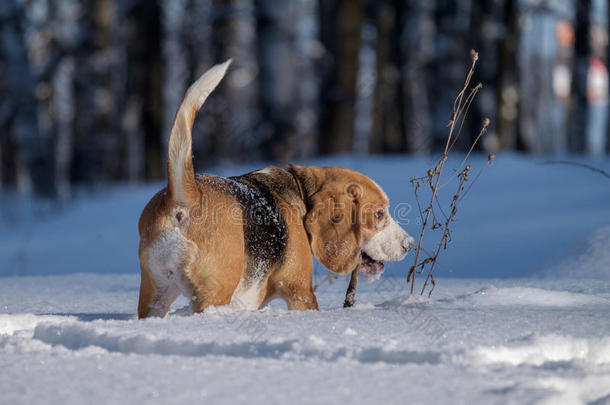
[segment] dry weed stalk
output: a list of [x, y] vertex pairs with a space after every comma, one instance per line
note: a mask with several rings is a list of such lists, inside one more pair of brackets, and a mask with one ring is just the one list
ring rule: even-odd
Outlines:
[[315, 292], [320, 286], [328, 282], [328, 284], [332, 284], [332, 282], [338, 278], [338, 275], [330, 272], [320, 281], [316, 281], [313, 287], [313, 291]]
[[[467, 194], [482, 172], [494, 160], [494, 155], [490, 154], [486, 163], [479, 171], [465, 191], [465, 183], [469, 181], [469, 177], [472, 167], [467, 161], [475, 147], [490, 125], [490, 120], [485, 118], [479, 133], [471, 145], [465, 157], [452, 175], [442, 184], [440, 182], [445, 164], [452, 149], [457, 142], [472, 102], [482, 87], [480, 83], [470, 89], [471, 81], [478, 58], [478, 53], [471, 49], [472, 63], [463, 87], [455, 99], [451, 118], [448, 124], [449, 130], [442, 155], [433, 169], [428, 170], [425, 176], [413, 178], [409, 181], [413, 187], [421, 222], [420, 236], [415, 251], [414, 264], [410, 267], [407, 277], [407, 283], [411, 283], [410, 290], [412, 295], [414, 291], [416, 274], [427, 273], [426, 277], [420, 293], [422, 296], [430, 283], [429, 297], [436, 284], [433, 272], [436, 266], [440, 251], [446, 249], [452, 237], [450, 225], [457, 213], [458, 205]], [[452, 181], [457, 176], [457, 189], [448, 207], [448, 216], [443, 209], [438, 199], [438, 192]], [[439, 230], [442, 234], [434, 252], [430, 255], [425, 250], [423, 246], [424, 235], [428, 229], [432, 231]], [[430, 189], [430, 197], [426, 206], [422, 208], [420, 201], [420, 192], [426, 187]], [[435, 205], [437, 206], [442, 217], [436, 216]], [[420, 261], [423, 252], [427, 257]]]
[[[411, 283], [410, 290], [413, 295], [416, 274], [423, 274], [427, 269], [427, 275], [420, 293], [422, 296], [430, 283], [429, 297], [436, 284], [433, 272], [437, 265], [443, 267], [438, 261], [440, 251], [446, 249], [451, 239], [451, 223], [455, 218], [458, 209], [458, 205], [468, 193], [485, 168], [494, 160], [494, 154], [489, 154], [487, 162], [482, 166], [475, 177], [465, 190], [465, 183], [469, 181], [469, 175], [472, 169], [471, 165], [467, 163], [472, 152], [490, 125], [490, 120], [485, 117], [478, 135], [472, 143], [467, 153], [452, 175], [442, 185], [440, 182], [448, 155], [455, 145], [461, 132], [471, 104], [482, 87], [480, 83], [473, 88], [469, 88], [478, 58], [478, 53], [471, 49], [472, 63], [463, 87], [454, 102], [451, 118], [448, 124], [449, 130], [444, 149], [441, 157], [433, 169], [428, 170], [426, 176], [411, 178], [410, 182], [413, 187], [421, 222], [421, 231], [415, 251], [414, 264], [410, 267], [407, 277], [407, 283]], [[438, 199], [438, 192], [452, 181], [457, 176], [457, 189], [449, 205], [449, 215], [445, 214]], [[430, 231], [439, 230], [443, 233], [432, 255], [423, 247], [423, 238], [431, 220]], [[358, 275], [358, 271], [353, 271], [346, 294], [344, 307], [350, 307], [354, 305]], [[426, 186], [430, 188], [431, 195], [427, 206], [422, 209], [419, 192]], [[434, 209], [435, 203], [442, 215], [443, 220], [439, 221]], [[427, 257], [420, 262], [419, 260], [423, 252]], [[319, 284], [324, 284], [328, 277]]]

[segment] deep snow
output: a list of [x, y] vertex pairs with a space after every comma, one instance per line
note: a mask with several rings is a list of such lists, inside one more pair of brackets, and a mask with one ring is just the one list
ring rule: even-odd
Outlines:
[[[73, 205], [51, 215], [32, 202], [2, 196], [0, 231], [0, 404], [73, 403], [318, 403], [546, 403], [551, 404], [610, 403], [610, 179], [576, 167], [537, 165], [545, 159], [502, 155], [487, 169], [464, 201], [453, 229], [454, 243], [442, 257], [437, 287], [431, 298], [409, 297], [403, 279], [412, 258], [389, 265], [379, 282], [359, 284], [356, 308], [342, 309], [347, 279], [342, 277], [317, 289], [321, 312], [289, 312], [280, 301], [260, 311], [243, 312], [219, 306], [191, 316], [182, 316], [183, 298], [174, 303], [176, 313], [165, 319], [135, 320], [139, 278], [137, 263], [137, 221], [140, 210], [160, 185], [124, 186], [91, 196], [84, 195]], [[345, 156], [313, 163], [347, 165], [370, 175], [387, 191], [396, 213], [412, 236], [417, 236], [416, 214], [402, 203], [414, 204], [408, 178], [425, 173], [431, 162], [428, 158], [365, 158]], [[215, 172], [230, 176], [256, 167], [221, 168]], [[588, 163], [610, 172], [610, 160], [587, 160]], [[482, 160], [474, 161], [475, 171]]]

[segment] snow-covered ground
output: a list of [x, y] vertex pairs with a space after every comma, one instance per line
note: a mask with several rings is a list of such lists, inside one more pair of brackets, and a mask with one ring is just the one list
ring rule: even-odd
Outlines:
[[[208, 309], [202, 314], [185, 316], [178, 310], [187, 303], [180, 298], [173, 307], [179, 311], [165, 319], [137, 320], [135, 315], [139, 281], [137, 258], [137, 220], [141, 209], [160, 185], [124, 186], [93, 195], [84, 195], [60, 211], [4, 196], [0, 202], [0, 404], [73, 403], [398, 403], [487, 403], [610, 404], [610, 179], [593, 172], [571, 166], [537, 165], [546, 159], [509, 155], [497, 157], [464, 200], [454, 227], [454, 243], [442, 257], [435, 290], [431, 298], [410, 297], [403, 280], [413, 256], [389, 266], [379, 282], [359, 284], [356, 308], [342, 309], [347, 278], [321, 285], [316, 292], [322, 311], [289, 312], [280, 301], [256, 312], [242, 312], [222, 307]], [[418, 225], [408, 178], [425, 173], [431, 162], [428, 158], [363, 158], [346, 156], [313, 163], [347, 165], [372, 176], [387, 192], [406, 230], [416, 237]], [[241, 173], [255, 167], [233, 167], [216, 170], [223, 175]], [[610, 159], [584, 161], [610, 172]], [[474, 159], [475, 169], [485, 160]]]

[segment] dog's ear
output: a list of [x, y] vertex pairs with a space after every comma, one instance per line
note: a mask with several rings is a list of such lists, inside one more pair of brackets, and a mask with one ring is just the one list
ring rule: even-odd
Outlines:
[[332, 167], [300, 166], [290, 165], [290, 169], [295, 173], [305, 192], [306, 204], [308, 210], [304, 218], [304, 226], [308, 234], [312, 251], [315, 257], [326, 267], [333, 272], [342, 273], [349, 273], [358, 265], [360, 258], [361, 235], [358, 211], [362, 190], [356, 183], [346, 183], [345, 179], [337, 169]]
[[310, 200], [310, 209], [305, 218], [305, 227], [310, 239], [311, 248], [314, 255], [321, 263], [331, 271], [344, 274], [354, 270], [360, 260], [360, 228], [358, 222], [357, 207], [355, 201], [343, 192], [337, 193], [323, 191], [314, 195]]

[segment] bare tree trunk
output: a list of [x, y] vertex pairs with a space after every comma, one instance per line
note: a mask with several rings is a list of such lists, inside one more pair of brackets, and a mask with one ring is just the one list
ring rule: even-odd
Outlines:
[[127, 171], [125, 165], [124, 145], [126, 141], [122, 135], [121, 126], [121, 111], [124, 105], [124, 89], [122, 85], [126, 79], [126, 75], [122, 68], [126, 62], [122, 57], [122, 38], [119, 32], [122, 24], [113, 24], [118, 19], [117, 10], [118, 4], [111, 0], [94, 0], [92, 20], [93, 24], [93, 40], [96, 51], [93, 56], [94, 63], [90, 65], [94, 79], [98, 83], [94, 88], [94, 102], [98, 109], [98, 115], [95, 120], [95, 128], [101, 141], [101, 146], [102, 172], [105, 179], [110, 180], [117, 180], [122, 178]]
[[325, 154], [352, 151], [352, 136], [354, 128], [356, 88], [356, 84], [358, 73], [358, 57], [361, 41], [361, 31], [364, 14], [364, 3], [360, 0], [320, 0], [319, 4], [320, 26], [321, 41], [327, 52], [323, 66], [320, 100], [320, 128], [319, 149], [320, 153]]
[[193, 144], [194, 166], [200, 168], [230, 160], [239, 160], [248, 157], [254, 159], [258, 157], [258, 142], [253, 134], [256, 118], [257, 95], [255, 77], [257, 72], [256, 59], [253, 51], [255, 39], [253, 7], [248, 0], [216, 1], [210, 2], [198, 0], [167, 0], [162, 2], [163, 16], [163, 55], [165, 74], [163, 89], [164, 121], [162, 155], [165, 159], [169, 134], [175, 113], [188, 85], [213, 65], [232, 58], [233, 62], [228, 75], [204, 106], [204, 112], [197, 117], [193, 131]]
[[[213, 120], [213, 130], [210, 134], [210, 151], [209, 156], [213, 158], [218, 162], [227, 160], [238, 148], [230, 140], [235, 134], [231, 132], [231, 121], [232, 113], [227, 96], [226, 87], [226, 83], [221, 83], [210, 103], [209, 108], [211, 117]], [[233, 1], [216, 0], [212, 1], [214, 12], [212, 23], [212, 41], [211, 48], [214, 61], [223, 61], [231, 57], [231, 45], [235, 35], [234, 14], [235, 10]]]
[[407, 8], [397, 8], [403, 11], [397, 14], [403, 17], [397, 22], [402, 29], [398, 31], [394, 42], [399, 46], [394, 52], [397, 56], [396, 63], [401, 69], [400, 91], [398, 105], [402, 107], [399, 113], [404, 134], [400, 150], [415, 153], [427, 153], [430, 149], [430, 103], [432, 98], [429, 93], [428, 80], [428, 67], [433, 57], [433, 43], [435, 33], [432, 18], [434, 2], [423, 2], [419, 0], [411, 0], [404, 2], [397, 0], [398, 4], [403, 3]]
[[31, 57], [32, 68], [36, 75], [35, 80], [37, 88], [37, 114], [40, 129], [54, 140], [52, 149], [57, 198], [62, 202], [71, 199], [71, 188], [74, 150], [76, 107], [76, 54], [82, 51], [89, 34], [84, 28], [80, 19], [83, 6], [79, 0], [50, 0], [47, 7], [41, 7], [44, 1], [38, 0], [25, 1], [28, 12], [26, 41]]
[[124, 105], [121, 122], [124, 141], [125, 177], [131, 181], [143, 178], [161, 178], [163, 174], [161, 142], [162, 109], [161, 90], [161, 8], [156, 1], [138, 1], [130, 8], [121, 10], [120, 14], [124, 16], [125, 24], [124, 41], [126, 73]]
[[[17, 154], [15, 140], [12, 134], [12, 119], [14, 112], [14, 106], [12, 102], [11, 94], [7, 80], [8, 75], [7, 72], [8, 64], [2, 63], [0, 66], [0, 160], [1, 188], [15, 188], [17, 185]], [[4, 55], [1, 59], [4, 60]]]
[[318, 6], [317, 0], [298, 0], [296, 13], [295, 56], [295, 72], [299, 97], [298, 109], [295, 116], [296, 128], [295, 157], [303, 159], [313, 156], [317, 151], [318, 119], [319, 79], [315, 67], [319, 57], [319, 31]]
[[[188, 0], [183, 18], [184, 22], [180, 28], [182, 32], [180, 39], [182, 41], [185, 54], [186, 68], [189, 83], [197, 79], [199, 75], [209, 69], [213, 64], [222, 62], [217, 57], [213, 46], [215, 34], [213, 24], [216, 18], [220, 18], [232, 9], [229, 1], [222, 6], [218, 6], [209, 1], [193, 0]], [[206, 103], [202, 112], [198, 116], [194, 124], [193, 133], [193, 143], [194, 165], [196, 170], [214, 163], [217, 157], [212, 154], [214, 135], [217, 130], [218, 115], [214, 113], [219, 101], [223, 101], [222, 93], [225, 84], [224, 79], [220, 87]], [[233, 72], [233, 64], [229, 72]]]
[[286, 1], [264, 0], [255, 0], [258, 40], [257, 44], [259, 71], [259, 95], [262, 119], [262, 130], [266, 140], [263, 144], [263, 159], [275, 161], [284, 161], [289, 160], [286, 154], [291, 155], [293, 150], [295, 132], [294, 121], [296, 109], [296, 82], [294, 74], [292, 37], [294, 33], [295, 21], [295, 10], [294, 3]]
[[[374, 17], [377, 31], [375, 48], [376, 56], [376, 80], [374, 94], [371, 133], [369, 141], [369, 152], [374, 153], [382, 153], [392, 149], [397, 150], [404, 136], [400, 121], [402, 116], [401, 112], [402, 102], [401, 91], [401, 79], [400, 62], [396, 64], [397, 58], [403, 59], [401, 54], [393, 55], [399, 48], [395, 41], [400, 41], [400, 33], [402, 29], [396, 25], [401, 21], [402, 14], [400, 9], [384, 1], [377, 4]], [[393, 36], [397, 30], [399, 34]]]
[[375, 92], [375, 102], [371, 148], [372, 152], [402, 152], [423, 153], [429, 149], [429, 112], [428, 91], [426, 83], [427, 77], [427, 64], [431, 58], [433, 30], [430, 15], [432, 7], [418, 0], [393, 0], [380, 3], [377, 15], [377, 84]]
[[256, 40], [256, 14], [254, 6], [250, 0], [235, 0], [224, 2], [217, 0], [214, 4], [211, 51], [214, 61], [218, 62], [233, 58], [233, 63], [227, 79], [222, 82], [211, 100], [204, 118], [213, 120], [213, 129], [210, 133], [210, 156], [226, 161], [242, 161], [246, 159], [260, 159], [260, 140], [253, 131], [258, 117], [258, 90], [255, 78], [257, 73]]
[[256, 122], [260, 121], [258, 83], [256, 79], [257, 68], [256, 21], [256, 12], [254, 6], [250, 0], [233, 0], [233, 5], [227, 22], [229, 29], [229, 35], [223, 48], [217, 49], [219, 60], [234, 59], [232, 74], [221, 89], [223, 93], [225, 102], [221, 116], [225, 121], [223, 125], [227, 132], [226, 142], [228, 146], [225, 158], [240, 161], [248, 159], [260, 159], [262, 154], [260, 140], [253, 132]]
[[497, 108], [496, 115], [496, 131], [499, 149], [513, 149], [517, 146], [518, 132], [518, 113], [519, 109], [518, 104], [518, 75], [517, 50], [519, 41], [518, 4], [518, 0], [504, 0], [503, 15], [504, 26], [503, 35], [500, 36], [498, 42], [498, 78], [496, 90], [496, 95], [497, 99], [496, 104]]
[[363, 20], [361, 31], [361, 43], [358, 52], [358, 60], [355, 101], [354, 110], [354, 127], [352, 135], [351, 150], [354, 153], [363, 155], [368, 153], [373, 121], [372, 119], [375, 101], [375, 88], [377, 72], [377, 58], [376, 49], [378, 45], [376, 31], [376, 22], [371, 13], [369, 4], [366, 16]]
[[[35, 83], [28, 57], [26, 44], [24, 39], [23, 18], [23, 7], [15, 0], [5, 0], [0, 5], [0, 54], [3, 61], [6, 87], [5, 93], [11, 101], [7, 106], [2, 107], [11, 113], [3, 114], [5, 118], [2, 130], [3, 138], [2, 144], [4, 169], [3, 176], [9, 182], [14, 182], [20, 190], [26, 191], [30, 189], [37, 194], [47, 196], [54, 196], [56, 192], [53, 165], [53, 154], [52, 141], [49, 134], [39, 128], [37, 112], [37, 101], [35, 97]], [[7, 152], [14, 153], [14, 158], [9, 160]], [[15, 171], [13, 176], [7, 171]]]
[[573, 69], [571, 111], [571, 128], [568, 145], [571, 152], [578, 153], [583, 153], [585, 149], [587, 133], [587, 120], [588, 110], [587, 87], [587, 78], [589, 66], [589, 59], [591, 55], [590, 32], [590, 22], [591, 0], [579, 0], [576, 4], [576, 26]]
[[[162, 53], [164, 73], [162, 88], [163, 102], [163, 120], [161, 128], [161, 138], [160, 159], [163, 163], [163, 173], [166, 173], [168, 142], [175, 114], [187, 88], [189, 79], [187, 61], [187, 51], [182, 40], [182, 29], [185, 23], [187, 0], [162, 0], [161, 5], [163, 29]], [[149, 164], [154, 164], [154, 157], [149, 157]]]
[[89, 37], [87, 52], [82, 52], [77, 55], [76, 74], [76, 107], [75, 122], [76, 126], [74, 171], [75, 179], [91, 183], [119, 179], [124, 171], [122, 159], [123, 141], [121, 134], [121, 114], [122, 102], [121, 98], [122, 90], [121, 83], [124, 78], [120, 66], [120, 37], [115, 31], [113, 22], [117, 17], [115, 5], [112, 0], [92, 0], [83, 7], [84, 16], [81, 20], [81, 28], [87, 32]]
[[434, 24], [437, 31], [435, 37], [435, 54], [429, 79], [429, 94], [433, 95], [430, 100], [431, 106], [431, 121], [432, 149], [438, 152], [444, 145], [447, 134], [446, 124], [450, 118], [452, 105], [457, 91], [462, 86], [464, 74], [470, 63], [467, 44], [468, 22], [468, 3], [451, 0], [436, 0], [434, 11]]

